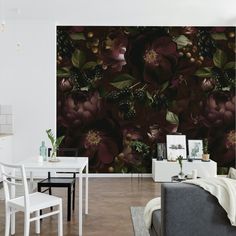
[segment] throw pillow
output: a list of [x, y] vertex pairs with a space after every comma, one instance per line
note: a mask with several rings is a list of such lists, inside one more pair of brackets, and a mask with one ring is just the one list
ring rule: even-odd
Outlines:
[[232, 179], [236, 179], [236, 169], [231, 167], [229, 170], [228, 177]]

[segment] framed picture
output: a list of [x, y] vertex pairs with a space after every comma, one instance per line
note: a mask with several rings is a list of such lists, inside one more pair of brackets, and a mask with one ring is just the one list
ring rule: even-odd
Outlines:
[[157, 160], [161, 160], [166, 159], [166, 144], [164, 143], [157, 143]]
[[182, 159], [186, 159], [186, 136], [184, 135], [166, 135], [166, 139], [167, 153], [167, 160], [172, 161], [176, 161], [176, 160], [180, 155], [184, 158]]
[[202, 159], [203, 149], [203, 141], [201, 140], [188, 140], [188, 153], [190, 158], [193, 159]]

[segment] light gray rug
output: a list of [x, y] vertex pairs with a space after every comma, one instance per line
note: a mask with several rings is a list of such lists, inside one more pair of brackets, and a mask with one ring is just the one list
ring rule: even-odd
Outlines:
[[150, 236], [150, 235], [146, 227], [145, 226], [143, 214], [144, 214], [144, 207], [132, 207], [130, 208], [131, 212], [132, 222], [133, 222], [134, 234], [136, 236]]

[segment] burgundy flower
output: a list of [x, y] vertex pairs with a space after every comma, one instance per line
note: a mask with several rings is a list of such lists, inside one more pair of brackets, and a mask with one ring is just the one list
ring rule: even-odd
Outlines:
[[102, 116], [102, 106], [101, 104], [102, 102], [98, 92], [96, 91], [94, 92], [88, 92], [90, 93], [82, 92], [78, 92], [78, 93], [73, 95], [73, 94], [68, 95], [60, 104], [61, 104], [59, 108], [58, 115], [59, 113], [58, 121], [60, 125], [60, 122], [63, 126], [67, 127], [80, 126], [84, 124], [86, 124], [86, 125], [91, 123], [95, 120]]
[[72, 83], [71, 79], [64, 78], [60, 81], [59, 86], [60, 90], [63, 92], [71, 91], [73, 87], [73, 81]]
[[197, 67], [195, 63], [191, 63], [189, 60], [181, 58], [178, 62], [178, 64], [176, 68], [173, 73], [173, 76], [171, 82], [172, 88], [178, 88], [184, 82], [186, 86], [187, 80], [187, 79], [191, 78], [195, 71], [196, 71]]
[[210, 90], [214, 89], [216, 82], [213, 78], [204, 78], [201, 84], [201, 87], [203, 91], [212, 91]]
[[214, 134], [214, 138], [211, 140], [213, 141], [211, 147], [210, 152], [213, 160], [217, 161], [218, 165], [221, 166], [233, 166], [235, 165], [236, 145], [236, 131], [231, 129], [227, 132], [222, 132], [223, 130], [219, 129], [221, 130], [215, 130]]
[[175, 43], [168, 37], [164, 36], [160, 36], [153, 34], [147, 34], [143, 33], [132, 41], [131, 39], [126, 55], [125, 55], [130, 66], [131, 66], [136, 77], [140, 79], [150, 83], [161, 84], [163, 81], [168, 80], [173, 76], [173, 70], [177, 63], [178, 57], [177, 48]]
[[182, 31], [184, 33], [182, 34], [191, 35], [197, 33], [197, 31], [198, 31], [196, 27], [191, 27], [187, 26], [189, 27], [183, 27]]
[[126, 65], [125, 55], [127, 44], [127, 39], [125, 35], [121, 34], [120, 34], [113, 38], [107, 37], [107, 38], [104, 43], [101, 53], [100, 57], [103, 62], [103, 65], [108, 67], [115, 71], [121, 71], [124, 65]]
[[114, 158], [119, 152], [119, 149], [117, 140], [111, 135], [109, 131], [105, 132], [107, 131], [96, 129], [90, 129], [83, 135], [79, 145], [82, 150], [83, 150], [81, 154], [81, 155], [90, 157], [90, 165], [91, 171], [102, 172], [107, 172], [108, 168], [112, 165]]
[[206, 126], [210, 127], [214, 127], [225, 125], [229, 125], [234, 124], [235, 112], [235, 95], [231, 95], [226, 93], [227, 92], [215, 92], [217, 93], [212, 93], [208, 98], [205, 107], [205, 120], [204, 122]]

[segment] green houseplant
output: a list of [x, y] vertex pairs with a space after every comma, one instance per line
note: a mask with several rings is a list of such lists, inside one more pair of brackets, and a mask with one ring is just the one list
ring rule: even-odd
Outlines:
[[182, 157], [181, 155], [177, 157], [177, 160], [180, 166], [180, 171], [178, 175], [179, 180], [180, 179], [184, 179], [185, 178], [185, 174], [183, 172], [183, 164], [182, 159], [183, 161], [183, 155]]
[[59, 160], [57, 157], [56, 152], [58, 149], [60, 145], [64, 138], [64, 136], [59, 136], [61, 137], [55, 138], [55, 137], [51, 130], [52, 129], [47, 129], [49, 130], [46, 130], [47, 135], [50, 141], [52, 146], [52, 150], [49, 161], [56, 162], [60, 161]]
[[210, 158], [210, 154], [208, 152], [208, 140], [206, 137], [203, 141], [203, 149], [202, 160], [205, 161], [209, 161]]

